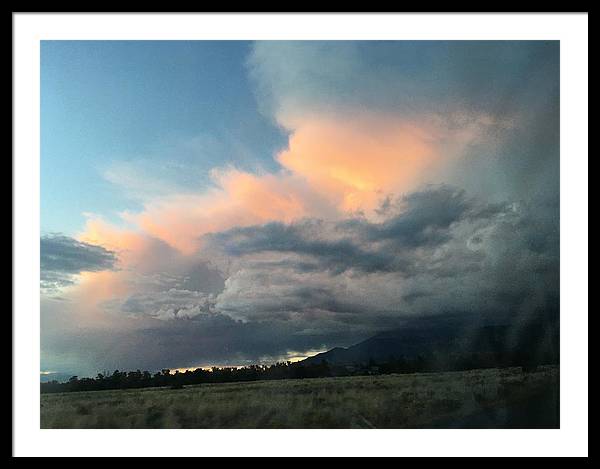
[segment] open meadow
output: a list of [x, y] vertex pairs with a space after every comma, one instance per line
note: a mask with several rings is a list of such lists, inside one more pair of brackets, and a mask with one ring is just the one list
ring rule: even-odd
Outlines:
[[265, 381], [188, 386], [182, 389], [156, 388], [47, 394], [41, 395], [41, 428], [559, 428], [558, 408], [559, 370], [558, 366], [547, 366], [525, 373], [520, 368], [490, 369], [450, 372]]

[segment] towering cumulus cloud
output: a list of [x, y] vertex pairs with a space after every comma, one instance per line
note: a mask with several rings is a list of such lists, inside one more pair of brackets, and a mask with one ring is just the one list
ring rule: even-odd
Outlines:
[[[559, 262], [558, 201], [558, 44], [553, 42], [343, 42], [260, 42], [253, 44], [245, 66], [261, 112], [287, 136], [287, 145], [273, 155], [273, 170], [250, 171], [231, 166], [211, 168], [211, 185], [195, 192], [177, 190], [144, 200], [142, 209], [121, 213], [126, 229], [91, 217], [76, 241], [60, 237], [42, 238], [43, 282], [51, 286], [78, 281], [71, 294], [119, 325], [122, 338], [118, 356], [109, 352], [89, 366], [141, 366], [118, 357], [133, 357], [154, 367], [195, 365], [213, 360], [235, 362], [287, 355], [288, 350], [305, 350], [345, 344], [412, 319], [449, 315], [483, 321], [516, 323], [557, 314]], [[102, 334], [89, 330], [94, 349], [104, 350]], [[70, 347], [49, 339], [54, 350], [67, 355]], [[97, 292], [84, 300], [81, 291]], [[151, 342], [153, 352], [142, 351]]]

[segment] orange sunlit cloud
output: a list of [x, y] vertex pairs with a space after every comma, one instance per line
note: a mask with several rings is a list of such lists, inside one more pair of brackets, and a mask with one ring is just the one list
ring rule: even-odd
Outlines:
[[[488, 125], [482, 117], [462, 119], [462, 129], [457, 133], [456, 120], [450, 133], [438, 116], [418, 122], [387, 115], [368, 114], [344, 119], [326, 117], [308, 118], [296, 121], [296, 127], [290, 135], [288, 148], [279, 153], [276, 158], [283, 168], [277, 173], [255, 174], [230, 168], [211, 171], [214, 187], [200, 194], [173, 195], [148, 202], [141, 213], [124, 213], [122, 217], [150, 237], [161, 240], [185, 255], [190, 255], [202, 248], [202, 235], [235, 227], [278, 221], [287, 223], [306, 217], [336, 218], [359, 211], [369, 218], [388, 194], [400, 195], [427, 181], [429, 177], [477, 137], [481, 127]], [[109, 227], [97, 221], [89, 221], [81, 240], [113, 248], [122, 253], [121, 260], [127, 264], [138, 261], [147, 241], [142, 235]]]
[[149, 241], [141, 234], [131, 230], [121, 229], [112, 225], [99, 218], [91, 216], [87, 219], [84, 231], [77, 236], [78, 241], [96, 245], [100, 245], [119, 254], [119, 259], [120, 263], [128, 265], [135, 264], [141, 260], [140, 254], [143, 253]]
[[383, 117], [365, 119], [354, 119], [342, 123], [331, 120], [311, 120], [300, 126], [291, 136], [288, 149], [278, 155], [278, 160], [284, 167], [297, 174], [302, 175], [315, 190], [324, 193], [335, 202], [341, 212], [364, 211], [368, 212], [374, 209], [382, 199], [382, 193], [401, 193], [411, 188], [419, 182], [431, 166], [441, 157], [430, 132], [413, 124]]
[[299, 190], [295, 190], [294, 181], [287, 178], [279, 178], [275, 175], [265, 175], [259, 176], [232, 169], [213, 173], [213, 179], [218, 187], [202, 195], [175, 195], [148, 204], [141, 214], [123, 214], [126, 219], [136, 224], [145, 232], [165, 242], [186, 254], [192, 254], [200, 248], [202, 235], [238, 226], [244, 226], [276, 220], [289, 222], [310, 214], [307, 210], [306, 201]]

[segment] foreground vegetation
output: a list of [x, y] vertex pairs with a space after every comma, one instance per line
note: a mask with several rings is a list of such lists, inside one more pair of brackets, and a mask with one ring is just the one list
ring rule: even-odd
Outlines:
[[192, 385], [182, 389], [156, 388], [42, 394], [41, 399], [41, 428], [558, 428], [559, 367], [546, 366], [525, 371], [521, 368], [485, 369], [467, 371], [321, 378]]

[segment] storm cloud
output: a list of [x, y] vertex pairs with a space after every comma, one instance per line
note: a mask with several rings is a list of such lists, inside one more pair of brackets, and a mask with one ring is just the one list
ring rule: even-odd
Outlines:
[[212, 247], [219, 245], [227, 254], [237, 258], [236, 270], [225, 283], [225, 290], [217, 297], [216, 308], [236, 318], [246, 320], [283, 320], [303, 318], [315, 328], [322, 321], [357, 325], [363, 324], [366, 330], [413, 317], [450, 314], [485, 315], [498, 321], [526, 311], [533, 313], [548, 307], [555, 309], [558, 289], [558, 226], [555, 219], [547, 219], [539, 207], [513, 203], [486, 203], [468, 198], [462, 190], [445, 185], [426, 189], [403, 197], [386, 210], [391, 213], [379, 224], [362, 218], [331, 222], [307, 220], [289, 225], [275, 223], [226, 231], [211, 237]]
[[383, 204], [387, 215], [382, 222], [373, 222], [363, 217], [334, 221], [326, 221], [318, 219], [305, 219], [295, 223], [285, 224], [276, 222], [258, 226], [233, 229], [208, 236], [212, 248], [222, 248], [227, 255], [238, 257], [263, 252], [295, 255], [306, 261], [296, 263], [299, 270], [314, 270], [317, 262], [319, 269], [339, 273], [351, 270], [357, 272], [409, 272], [412, 255], [418, 250], [433, 250], [451, 241], [455, 235], [453, 228], [460, 223], [469, 224], [473, 233], [505, 217], [514, 215], [516, 208], [505, 204], [483, 204], [468, 198], [463, 190], [446, 185], [429, 187], [402, 197], [393, 203], [388, 200]]

